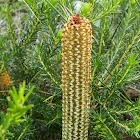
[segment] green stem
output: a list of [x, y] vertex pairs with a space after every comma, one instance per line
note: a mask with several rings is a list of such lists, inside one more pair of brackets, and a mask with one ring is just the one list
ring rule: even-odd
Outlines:
[[140, 106], [136, 106], [138, 107], [132, 107], [134, 108], [127, 110], [114, 112], [118, 114], [123, 113], [132, 112], [130, 111], [139, 110], [140, 108]]
[[92, 9], [90, 15], [90, 21], [93, 17], [94, 4], [95, 0], [93, 0], [92, 4], [92, 8], [90, 9]]
[[106, 27], [107, 19], [106, 17], [105, 19], [102, 31], [101, 36], [100, 44], [99, 49], [99, 57], [101, 55], [102, 45], [103, 43], [104, 31]]
[[65, 18], [54, 6], [47, 0], [47, 1], [52, 8], [62, 17], [66, 22], [67, 20]]
[[40, 55], [38, 55], [38, 57], [40, 61], [40, 62], [42, 65], [44, 69], [53, 81], [59, 86], [60, 86], [60, 83], [57, 81], [55, 79], [52, 75], [48, 70], [44, 63], [43, 62]]
[[140, 78], [140, 74], [138, 74], [138, 75], [127, 80], [128, 81], [130, 82], [135, 80], [139, 80]]
[[106, 128], [108, 130], [112, 136], [114, 140], [117, 140], [112, 132], [109, 128], [103, 121], [101, 118], [101, 117], [98, 118], [100, 121]]
[[120, 84], [124, 79], [129, 71], [131, 67], [130, 65], [128, 68], [121, 79], [117, 84]]
[[9, 9], [7, 7], [6, 17], [9, 30], [9, 31], [12, 41], [13, 46], [16, 46], [16, 43], [14, 37], [12, 28], [11, 23], [10, 17], [9, 13], [10, 13]]

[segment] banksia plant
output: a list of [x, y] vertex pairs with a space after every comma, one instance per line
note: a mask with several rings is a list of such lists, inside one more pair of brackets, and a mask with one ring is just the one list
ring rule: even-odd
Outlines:
[[62, 108], [63, 115], [62, 120], [62, 139], [65, 140], [73, 140], [79, 139], [84, 140], [88, 139], [88, 125], [89, 119], [90, 97], [90, 92], [91, 70], [91, 65], [90, 61], [91, 57], [92, 39], [92, 30], [91, 26], [89, 22], [85, 17], [81, 17], [78, 13], [76, 16], [73, 16], [69, 18], [68, 22], [64, 25], [62, 33], [62, 91], [63, 95]]
[[4, 91], [6, 88], [7, 90], [10, 85], [11, 84], [9, 75], [8, 75], [7, 71], [2, 71], [2, 73], [0, 75], [0, 91]]

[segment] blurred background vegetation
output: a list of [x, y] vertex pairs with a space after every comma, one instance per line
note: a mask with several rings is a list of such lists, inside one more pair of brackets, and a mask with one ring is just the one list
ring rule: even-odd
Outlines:
[[[139, 18], [140, 2], [137, 0], [83, 0], [79, 1], [71, 0], [0, 0], [0, 73], [3, 70], [7, 71], [11, 80], [11, 85], [18, 87], [25, 79], [27, 86], [25, 90], [26, 92], [34, 85], [35, 89], [27, 101], [27, 104], [34, 104], [34, 107], [28, 111], [24, 117], [26, 121], [20, 124], [15, 125], [10, 128], [9, 132], [13, 133], [13, 135], [6, 137], [10, 140], [61, 140], [61, 126], [62, 112], [61, 101], [62, 97], [61, 86], [61, 46], [62, 30], [63, 26], [71, 15], [78, 13], [82, 16], [85, 16], [90, 22], [92, 26], [92, 72], [90, 120], [89, 129], [89, 139], [93, 140], [136, 140], [140, 138], [140, 66], [140, 16]], [[7, 99], [8, 91], [0, 91], [0, 108], [1, 112], [6, 112], [7, 106]]]

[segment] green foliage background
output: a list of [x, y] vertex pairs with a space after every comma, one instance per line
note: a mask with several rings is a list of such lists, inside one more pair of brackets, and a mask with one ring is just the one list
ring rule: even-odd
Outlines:
[[[12, 84], [17, 87], [25, 79], [27, 86], [26, 92], [33, 84], [35, 87], [34, 91], [27, 101], [27, 104], [34, 104], [34, 107], [25, 115], [26, 121], [21, 124], [11, 127], [10, 132], [14, 133], [13, 137], [9, 136], [8, 139], [15, 140], [26, 140], [30, 139], [41, 140], [61, 140], [61, 120], [62, 116], [61, 105], [62, 94], [61, 89], [61, 49], [62, 27], [67, 22], [68, 17], [79, 12], [81, 16], [86, 16], [89, 20], [92, 26], [93, 43], [92, 44], [92, 74], [91, 97], [91, 108], [89, 132], [89, 139], [102, 140], [121, 140], [125, 139], [136, 140], [140, 138], [140, 97], [139, 99], [140, 87], [139, 83], [140, 81], [140, 69], [139, 65], [140, 61], [140, 21], [139, 14], [140, 4], [138, 0], [83, 0], [79, 1], [67, 0], [0, 0], [0, 70], [4, 67], [8, 72], [10, 76]], [[7, 100], [6, 102], [7, 91], [0, 95], [0, 107], [1, 111], [6, 111]], [[81, 4], [81, 9], [77, 6]]]

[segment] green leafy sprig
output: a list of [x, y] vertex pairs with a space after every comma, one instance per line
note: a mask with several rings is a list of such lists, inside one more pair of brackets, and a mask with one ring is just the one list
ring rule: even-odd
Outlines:
[[[11, 97], [8, 96], [7, 99], [9, 107], [7, 110], [7, 112], [5, 115], [2, 111], [1, 114], [1, 120], [0, 131], [1, 129], [0, 134], [0, 140], [4, 140], [6, 136], [10, 134], [8, 131], [9, 127], [13, 126], [11, 125], [17, 125], [15, 124], [21, 123], [27, 120], [20, 118], [23, 117], [26, 112], [33, 107], [33, 104], [28, 105], [24, 106], [25, 102], [28, 98], [32, 92], [34, 87], [33, 86], [31, 87], [26, 95], [24, 95], [25, 93], [25, 82], [23, 82], [23, 84], [19, 86], [19, 89], [18, 93], [16, 89], [14, 86], [10, 92]], [[11, 98], [12, 96], [12, 100]]]

